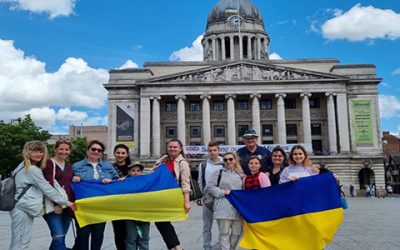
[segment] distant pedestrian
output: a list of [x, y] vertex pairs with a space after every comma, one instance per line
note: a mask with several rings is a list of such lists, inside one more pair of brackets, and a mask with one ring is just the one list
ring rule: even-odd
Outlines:
[[371, 189], [369, 185], [368, 186], [367, 184], [366, 189], [365, 197], [370, 197], [371, 195]]
[[351, 183], [350, 185], [350, 193], [351, 197], [354, 197], [354, 187]]
[[388, 196], [392, 196], [393, 192], [393, 188], [389, 185], [387, 187]]

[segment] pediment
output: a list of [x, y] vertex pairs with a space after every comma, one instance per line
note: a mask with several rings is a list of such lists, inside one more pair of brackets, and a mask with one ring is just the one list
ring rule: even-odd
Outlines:
[[340, 80], [347, 79], [342, 76], [314, 71], [304, 70], [280, 66], [272, 64], [263, 64], [247, 62], [237, 62], [223, 65], [215, 66], [168, 75], [151, 79], [149, 82], [155, 83], [160, 82], [226, 82], [271, 81], [289, 81], [308, 80], [306, 81], [315, 80]]

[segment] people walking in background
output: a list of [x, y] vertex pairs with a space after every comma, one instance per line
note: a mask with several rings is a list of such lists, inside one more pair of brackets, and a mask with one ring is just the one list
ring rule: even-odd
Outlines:
[[367, 184], [366, 189], [365, 197], [370, 197], [371, 195], [371, 189], [369, 185], [368, 186]]
[[351, 197], [354, 197], [354, 187], [351, 183], [349, 189]]
[[272, 151], [272, 161], [273, 167], [268, 170], [269, 180], [270, 178], [271, 185], [275, 185], [279, 184], [280, 176], [287, 163], [287, 157], [285, 152], [281, 147], [277, 146]]
[[392, 196], [393, 192], [393, 189], [391, 185], [389, 185], [388, 184], [387, 189], [388, 196]]
[[[213, 173], [220, 170], [223, 166], [223, 159], [219, 155], [219, 148], [218, 144], [215, 140], [211, 140], [208, 144], [208, 160], [202, 161], [199, 165], [199, 174], [198, 181], [200, 188], [204, 194], [203, 197], [206, 197], [207, 190], [205, 188], [208, 184], [210, 180]], [[213, 217], [213, 210], [202, 204], [202, 200], [197, 200], [196, 202], [199, 206], [203, 206], [203, 211], [202, 215], [203, 219], [203, 244], [204, 250], [211, 250], [212, 234], [211, 229], [212, 231]]]
[[54, 202], [62, 206], [67, 206], [73, 209], [75, 208], [74, 204], [68, 200], [54, 189], [44, 177], [42, 170], [46, 167], [46, 163], [48, 156], [46, 145], [39, 141], [29, 141], [24, 145], [23, 152], [23, 162], [14, 170], [13, 175], [15, 175], [15, 184], [16, 190], [15, 197], [18, 201], [13, 210], [10, 211], [11, 223], [11, 237], [10, 250], [21, 250], [30, 249], [29, 244], [31, 240], [32, 230], [34, 218], [40, 216], [43, 208], [43, 196], [45, 196]]
[[261, 161], [261, 170], [259, 171], [266, 173], [272, 166], [271, 156], [271, 152], [266, 148], [257, 144], [257, 140], [258, 136], [255, 130], [247, 130], [243, 135], [243, 141], [246, 146], [241, 148], [237, 151], [237, 154], [240, 158], [240, 164], [242, 167], [245, 174], [247, 175], [251, 174], [247, 164], [249, 160], [250, 156], [255, 155], [259, 157]]
[[[88, 181], [100, 181], [105, 184], [109, 183], [119, 178], [119, 176], [113, 165], [107, 161], [101, 159], [105, 148], [104, 144], [98, 140], [92, 140], [87, 145], [87, 156], [82, 160], [73, 164], [73, 182]], [[89, 225], [82, 227], [76, 221], [77, 235], [75, 242], [74, 249], [85, 250], [89, 250], [89, 238], [91, 237], [90, 250], [100, 250], [104, 239], [104, 231], [106, 223], [100, 223]]]
[[[117, 144], [114, 148], [113, 152], [115, 159], [114, 167], [118, 174], [120, 178], [125, 178], [128, 174], [128, 166], [132, 163], [129, 154], [129, 149], [126, 145], [122, 144]], [[125, 220], [115, 220], [117, 221], [112, 221], [112, 223], [114, 234], [114, 239], [115, 245], [117, 250], [125, 250], [125, 240], [127, 236]]]
[[280, 177], [279, 183], [285, 183], [290, 181], [294, 181], [301, 178], [318, 174], [319, 172], [318, 168], [312, 166], [312, 163], [304, 147], [300, 145], [295, 145], [291, 150], [289, 158], [289, 166], [284, 169]]
[[375, 184], [371, 184], [370, 189], [370, 193], [372, 198], [375, 198], [376, 196], [376, 188]]
[[[72, 165], [67, 162], [67, 160], [72, 150], [72, 146], [71, 142], [64, 139], [61, 139], [55, 142], [55, 156], [51, 159], [47, 160], [45, 169], [43, 171], [45, 179], [54, 187], [56, 182], [65, 190], [69, 200], [73, 201], [74, 197], [70, 186], [73, 175]], [[50, 230], [52, 240], [49, 249], [52, 250], [65, 250], [66, 249], [65, 239], [72, 219], [73, 213], [70, 209], [64, 208], [59, 204], [52, 204], [51, 212], [43, 216]]]
[[[171, 139], [167, 144], [167, 155], [162, 156], [157, 162], [155, 166], [152, 169], [152, 171], [156, 169], [161, 163], [164, 163], [176, 179], [180, 184], [184, 197], [184, 207], [187, 213], [191, 208], [189, 197], [191, 191], [190, 186], [190, 168], [188, 162], [184, 159], [183, 145], [181, 141], [177, 139]], [[174, 228], [171, 222], [156, 222], [155, 224], [161, 235], [168, 249], [179, 250], [183, 249]]]
[[[125, 220], [126, 230], [126, 236], [127, 234], [126, 241], [126, 250], [149, 250], [149, 237], [150, 223], [141, 221], [131, 220]], [[128, 167], [128, 173], [130, 177], [138, 176], [143, 174], [144, 166], [138, 161]]]
[[221, 173], [217, 172], [214, 172], [207, 187], [211, 195], [215, 197], [214, 206], [214, 217], [217, 221], [219, 232], [219, 243], [221, 247], [221, 250], [227, 250], [236, 249], [237, 244], [242, 233], [242, 228], [243, 224], [240, 216], [238, 212], [225, 197], [226, 195], [230, 194], [231, 190], [238, 190], [242, 189], [242, 170], [239, 163], [238, 158], [235, 153], [231, 152], [225, 153], [223, 158], [224, 166]]
[[244, 189], [257, 189], [271, 186], [271, 183], [266, 173], [260, 172], [261, 164], [261, 160], [257, 157], [259, 156], [251, 156], [248, 163], [248, 166], [250, 170], [250, 175], [245, 176], [243, 180], [243, 183]]

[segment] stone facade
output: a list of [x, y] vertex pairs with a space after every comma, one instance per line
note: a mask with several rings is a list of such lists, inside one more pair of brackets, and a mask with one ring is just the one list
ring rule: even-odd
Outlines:
[[375, 65], [367, 64], [341, 65], [338, 59], [270, 60], [268, 55], [270, 39], [258, 9], [248, 1], [240, 1], [243, 6], [236, 14], [240, 19], [239, 27], [234, 27], [229, 23], [232, 15], [224, 12], [225, 6], [233, 1], [221, 0], [210, 13], [203, 42], [204, 50], [204, 62], [150, 62], [145, 64], [143, 69], [110, 70], [110, 81], [104, 85], [109, 94], [109, 149], [113, 148], [117, 141], [116, 111], [119, 106], [132, 106], [129, 116], [133, 119], [132, 152], [138, 159], [152, 161], [165, 151], [165, 144], [168, 139], [177, 137], [183, 141], [185, 145], [206, 145], [212, 137], [222, 144], [231, 145], [241, 144], [241, 132], [251, 127], [260, 135], [258, 143], [269, 144], [306, 143], [313, 145], [314, 153], [313, 159], [315, 163], [325, 165], [336, 172], [345, 187], [352, 183], [358, 188], [363, 188], [367, 184], [374, 183], [378, 186], [384, 186], [384, 173], [380, 133], [378, 93], [377, 86], [383, 80], [377, 77]]

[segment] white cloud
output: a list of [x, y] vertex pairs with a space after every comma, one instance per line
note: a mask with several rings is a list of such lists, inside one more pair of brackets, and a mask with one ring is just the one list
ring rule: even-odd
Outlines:
[[269, 59], [273, 59], [271, 60], [278, 59], [282, 59], [280, 55], [276, 53], [272, 53], [271, 55], [270, 53]]
[[92, 109], [96, 109], [104, 107], [107, 97], [107, 92], [102, 85], [108, 81], [109, 76], [107, 70], [91, 68], [83, 59], [75, 58], [67, 58], [56, 72], [47, 72], [44, 63], [31, 56], [25, 56], [23, 51], [14, 47], [13, 41], [4, 40], [0, 39], [0, 120], [8, 121], [13, 118], [17, 118], [29, 113], [41, 126], [46, 127], [53, 125], [58, 122], [68, 122], [75, 121], [79, 119], [88, 120], [88, 115], [84, 112], [73, 111], [70, 107], [79, 107]]
[[134, 68], [138, 68], [138, 65], [136, 63], [131, 60], [127, 60], [120, 68], [119, 66], [119, 69]]
[[335, 17], [327, 21], [322, 25], [321, 30], [324, 37], [330, 40], [345, 39], [352, 41], [361, 41], [369, 39], [387, 39], [394, 40], [400, 38], [400, 15], [392, 10], [388, 9], [381, 9], [370, 6], [365, 7], [360, 4], [355, 4], [349, 11], [345, 12], [338, 10], [334, 12]]
[[12, 9], [18, 9], [28, 11], [35, 13], [44, 13], [49, 14], [50, 18], [52, 19], [59, 16], [68, 16], [73, 13], [74, 8], [76, 0], [0, 0], [0, 2], [7, 2], [11, 3]]
[[397, 96], [385, 95], [381, 95], [379, 96], [379, 100], [380, 114], [381, 118], [393, 118], [400, 117], [400, 101]]
[[186, 47], [172, 53], [169, 59], [172, 61], [202, 61], [203, 59], [203, 47], [201, 43], [202, 38], [203, 40], [203, 35], [199, 35], [192, 44], [192, 47]]
[[392, 74], [393, 75], [400, 75], [400, 68], [399, 68], [395, 70]]

